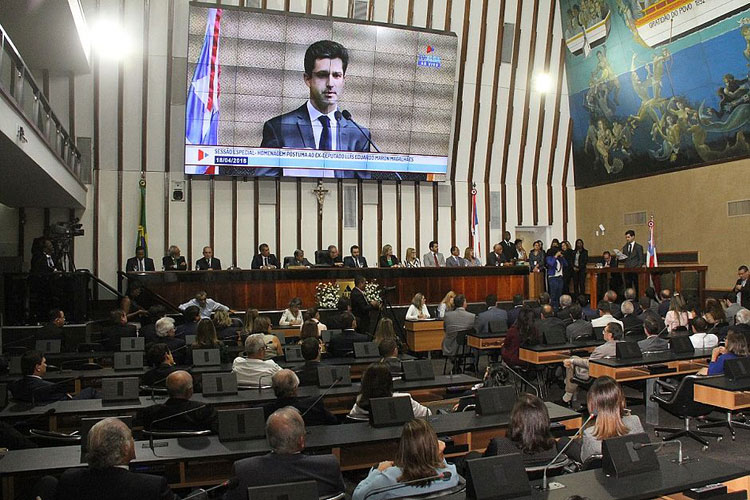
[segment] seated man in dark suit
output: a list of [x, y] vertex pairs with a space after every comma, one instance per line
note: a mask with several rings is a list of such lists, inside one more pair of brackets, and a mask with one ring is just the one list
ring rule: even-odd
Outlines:
[[[370, 151], [369, 139], [370, 131], [363, 127], [360, 131], [346, 112], [338, 109], [338, 104], [342, 98], [348, 61], [348, 50], [336, 41], [322, 40], [310, 45], [305, 52], [303, 81], [309, 89], [309, 99], [297, 109], [270, 119], [264, 123], [261, 148], [287, 148], [347, 151]], [[256, 175], [279, 175], [279, 169], [273, 168], [256, 169]], [[336, 171], [336, 177], [352, 177], [355, 175]], [[368, 172], [360, 172], [356, 177], [363, 178], [371, 178]]]
[[304, 365], [297, 373], [301, 386], [319, 386], [318, 372], [318, 368], [321, 364], [320, 347], [320, 343], [317, 338], [309, 337], [303, 340], [301, 344], [301, 354], [305, 361]]
[[[735, 325], [731, 328], [737, 333], [742, 333], [750, 343], [750, 310], [746, 309], [740, 309], [736, 314], [735, 319], [736, 317]], [[726, 338], [726, 330], [719, 332], [720, 339], [722, 334]]]
[[300, 249], [295, 249], [293, 257], [290, 261], [284, 263], [285, 267], [293, 267], [291, 266], [300, 267], [311, 267], [312, 265], [309, 260], [305, 258], [304, 254], [304, 250]]
[[265, 417], [267, 418], [278, 409], [291, 406], [297, 409], [303, 417], [305, 424], [310, 426], [321, 425], [334, 425], [339, 423], [336, 417], [325, 408], [322, 399], [318, 400], [314, 397], [301, 397], [297, 396], [297, 391], [300, 381], [294, 371], [287, 369], [282, 369], [274, 374], [271, 379], [272, 388], [277, 399], [263, 405]]
[[270, 249], [267, 243], [263, 243], [258, 247], [259, 253], [254, 256], [251, 263], [251, 269], [276, 269], [281, 268], [277, 256], [270, 253]]
[[487, 258], [487, 262], [486, 266], [494, 267], [499, 266], [507, 261], [507, 260], [503, 252], [503, 249], [500, 243], [496, 243], [493, 247], [493, 252], [489, 253]]
[[141, 377], [141, 381], [142, 385], [152, 387], [161, 386], [165, 386], [167, 376], [173, 372], [178, 370], [175, 363], [174, 358], [166, 343], [161, 342], [150, 345], [146, 353], [146, 360], [152, 368]]
[[343, 326], [342, 315], [345, 313], [350, 313], [352, 312], [350, 299], [342, 296], [339, 299], [337, 303], [337, 313], [330, 317], [326, 319], [325, 323], [329, 331], [330, 330], [339, 330], [344, 328]]
[[598, 318], [600, 315], [599, 311], [594, 309], [590, 307], [590, 302], [587, 296], [582, 294], [577, 297], [577, 301], [581, 309], [582, 319], [589, 321], [593, 319]]
[[546, 341], [546, 335], [550, 333], [560, 333], [565, 338], [566, 326], [562, 319], [555, 316], [554, 310], [550, 304], [546, 304], [542, 306], [541, 315], [541, 319], [536, 322], [536, 327], [542, 337]]
[[209, 246], [205, 246], [202, 252], [204, 256], [196, 261], [195, 270], [221, 270], [222, 268], [220, 259], [213, 257], [213, 249]]
[[21, 370], [23, 377], [10, 383], [8, 387], [13, 398], [18, 401], [45, 404], [57, 401], [73, 399], [95, 399], [100, 397], [93, 388], [89, 387], [83, 389], [74, 397], [65, 392], [64, 386], [42, 379], [47, 370], [47, 362], [43, 353], [30, 349], [21, 356]]
[[361, 251], [359, 245], [354, 245], [350, 247], [350, 256], [345, 257], [343, 261], [345, 267], [354, 268], [366, 268], [368, 267], [366, 259], [361, 255]]
[[201, 320], [200, 309], [198, 306], [192, 305], [184, 309], [182, 313], [183, 317], [183, 323], [176, 328], [176, 337], [184, 339], [186, 335], [196, 335], [197, 323]]
[[266, 431], [267, 439], [272, 451], [265, 455], [247, 458], [236, 461], [233, 465], [231, 476], [239, 480], [239, 486], [225, 493], [225, 500], [247, 500], [247, 487], [281, 484], [312, 480], [317, 481], [318, 495], [322, 497], [331, 496], [344, 492], [344, 484], [338, 461], [334, 455], [309, 455], [302, 453], [305, 447], [305, 424], [298, 410], [294, 408], [281, 408], [273, 413], [266, 422]]
[[109, 351], [119, 351], [121, 338], [135, 337], [137, 334], [136, 326], [128, 323], [127, 316], [123, 310], [118, 309], [110, 312], [110, 324], [102, 329], [102, 343], [105, 349]]
[[63, 333], [63, 327], [65, 323], [65, 316], [64, 311], [57, 309], [52, 309], [49, 314], [49, 322], [47, 323], [35, 333], [36, 340], [64, 340]]
[[671, 300], [672, 296], [672, 293], [670, 289], [662, 289], [660, 293], [661, 301], [658, 307], [658, 313], [663, 319], [669, 310]]
[[489, 333], [489, 326], [491, 321], [500, 321], [508, 323], [508, 313], [503, 309], [497, 307], [497, 296], [494, 294], [488, 294], [485, 300], [488, 309], [476, 315], [474, 325], [474, 329], [478, 335], [484, 335]]
[[342, 333], [332, 336], [330, 343], [329, 351], [331, 355], [340, 357], [350, 355], [352, 355], [354, 343], [363, 342], [368, 342], [372, 339], [367, 335], [356, 332], [357, 321], [351, 313], [344, 313], [341, 315]]
[[77, 467], [65, 471], [60, 477], [57, 487], [57, 500], [126, 500], [130, 499], [149, 500], [172, 500], [177, 498], [170, 489], [165, 477], [131, 472], [128, 468], [129, 462], [135, 458], [135, 446], [130, 429], [122, 421], [110, 416], [95, 424], [88, 433], [88, 468]]
[[343, 266], [342, 258], [337, 247], [334, 245], [329, 245], [327, 249], [327, 253], [321, 256], [320, 259], [321, 260], [320, 264], [333, 267], [334, 266], [338, 267]]
[[398, 345], [395, 339], [391, 338], [385, 338], [378, 345], [379, 353], [381, 357], [380, 361], [388, 366], [392, 375], [395, 376], [399, 376], [403, 374], [403, 370], [401, 361], [399, 357], [399, 352]]
[[642, 352], [646, 352], [661, 351], [669, 349], [669, 345], [667, 340], [660, 337], [659, 320], [654, 314], [649, 314], [644, 321], [644, 331], [646, 335], [645, 339], [638, 341], [638, 345]]
[[566, 335], [569, 342], [573, 342], [576, 338], [583, 337], [588, 337], [593, 339], [594, 333], [591, 323], [583, 319], [582, 318], [582, 312], [581, 308], [578, 304], [574, 304], [569, 309], [569, 314], [572, 322], [566, 326]]
[[507, 312], [508, 316], [508, 320], [507, 322], [509, 328], [514, 325], [518, 317], [523, 306], [523, 296], [520, 294], [515, 294], [513, 297], [513, 308]]
[[623, 316], [621, 320], [623, 324], [623, 328], [626, 333], [631, 332], [639, 332], [642, 330], [643, 322], [638, 316], [635, 311], [634, 305], [632, 301], [626, 301], [622, 303], [621, 309]]
[[168, 250], [168, 254], [162, 258], [162, 266], [164, 271], [182, 271], [187, 270], [187, 264], [184, 256], [179, 255], [181, 252], [179, 247], [175, 245], [171, 245]]
[[155, 271], [154, 260], [145, 256], [145, 248], [139, 245], [135, 250], [135, 256], [128, 259], [126, 263], [125, 270], [127, 272], [138, 272]]
[[[193, 378], [187, 371], [179, 370], [172, 373], [167, 377], [166, 386], [169, 397], [165, 403], [142, 408], [135, 414], [134, 425], [143, 426], [145, 430], [174, 431], [187, 431], [208, 430], [217, 431], [217, 412], [211, 405], [206, 406], [190, 400], [193, 395]], [[157, 423], [152, 429], [152, 422], [189, 410], [195, 410], [187, 414]]]
[[567, 294], [562, 294], [559, 300], [559, 308], [556, 313], [556, 317], [560, 318], [564, 322], [566, 326], [570, 324], [571, 321], [569, 308], [572, 306], [573, 301], [571, 296]]

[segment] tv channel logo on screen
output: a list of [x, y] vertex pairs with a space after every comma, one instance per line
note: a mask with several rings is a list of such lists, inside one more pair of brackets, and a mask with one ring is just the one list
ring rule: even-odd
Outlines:
[[427, 67], [434, 68], [441, 68], [441, 57], [435, 54], [435, 48], [430, 45], [426, 45], [426, 52], [418, 54], [417, 59], [417, 66]]

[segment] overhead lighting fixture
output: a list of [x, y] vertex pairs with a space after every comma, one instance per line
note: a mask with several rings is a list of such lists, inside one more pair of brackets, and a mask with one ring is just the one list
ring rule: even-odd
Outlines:
[[121, 24], [112, 20], [103, 18], [96, 21], [93, 25], [90, 31], [90, 37], [92, 50], [96, 52], [102, 59], [118, 60], [122, 59], [132, 52], [133, 48], [133, 43], [131, 38], [127, 32]]
[[551, 92], [554, 86], [554, 80], [550, 74], [546, 73], [539, 73], [534, 78], [534, 89], [538, 92], [542, 93], [546, 93]]

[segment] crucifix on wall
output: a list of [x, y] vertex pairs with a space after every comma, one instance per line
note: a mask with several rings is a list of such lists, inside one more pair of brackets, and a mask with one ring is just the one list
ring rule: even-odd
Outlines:
[[323, 206], [326, 195], [329, 193], [329, 189], [324, 188], [322, 180], [318, 179], [317, 187], [311, 191], [316, 196], [318, 203], [319, 216], [322, 216], [323, 212]]

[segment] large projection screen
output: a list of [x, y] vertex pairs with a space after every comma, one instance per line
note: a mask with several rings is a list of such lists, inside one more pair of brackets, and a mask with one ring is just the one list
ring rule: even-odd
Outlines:
[[[255, 177], [316, 177], [435, 181], [445, 180], [448, 169], [455, 95], [457, 39], [454, 33], [396, 27], [375, 23], [271, 11], [191, 3], [189, 20], [185, 138], [185, 174]], [[319, 58], [308, 77], [305, 70], [305, 57], [312, 44], [330, 39], [344, 48], [349, 60], [344, 72], [340, 57]]]

